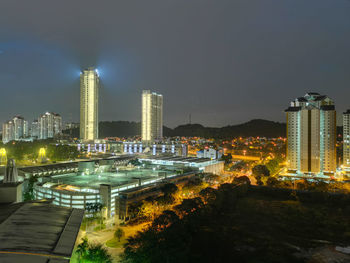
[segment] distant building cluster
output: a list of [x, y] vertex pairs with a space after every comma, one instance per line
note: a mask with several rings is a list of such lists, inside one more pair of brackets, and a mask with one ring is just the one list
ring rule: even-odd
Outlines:
[[42, 114], [38, 119], [33, 121], [30, 126], [27, 120], [20, 116], [16, 116], [7, 122], [3, 123], [2, 132], [2, 139], [3, 143], [7, 143], [11, 141], [30, 141], [36, 139], [44, 139], [53, 138], [57, 135], [62, 133], [62, 119], [60, 115], [52, 112], [47, 112]]
[[23, 117], [19, 116], [15, 116], [15, 117], [8, 121], [4, 123], [3, 122], [2, 131], [2, 139], [4, 143], [6, 143], [10, 141], [16, 141], [21, 140], [28, 137], [29, 135], [28, 123]]
[[46, 113], [40, 116], [38, 120], [38, 139], [43, 139], [54, 138], [55, 136], [56, 135], [61, 134], [62, 130], [62, 119], [60, 115], [52, 112], [46, 112]]
[[[100, 77], [97, 69], [90, 67], [81, 71], [80, 78], [80, 123], [67, 123], [64, 129], [69, 129], [80, 128], [80, 138], [82, 142], [92, 143], [99, 139], [98, 129], [99, 119], [99, 99]], [[62, 124], [62, 119], [60, 115], [52, 112], [46, 112], [40, 116], [29, 125], [28, 121], [21, 116], [17, 116], [3, 124], [2, 134], [3, 142], [7, 143], [11, 141], [42, 139], [54, 138], [57, 134], [61, 134], [63, 129]], [[163, 137], [163, 96], [149, 90], [143, 90], [142, 95], [141, 124], [141, 136], [142, 142], [146, 145], [151, 145], [162, 141]]]

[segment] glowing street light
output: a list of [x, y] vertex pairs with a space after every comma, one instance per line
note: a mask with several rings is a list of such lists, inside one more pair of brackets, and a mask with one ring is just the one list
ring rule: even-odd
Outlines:
[[7, 153], [5, 148], [1, 148], [0, 151], [0, 165], [6, 165], [7, 163]]
[[43, 164], [46, 160], [46, 149], [44, 148], [40, 148], [39, 153], [39, 159]]

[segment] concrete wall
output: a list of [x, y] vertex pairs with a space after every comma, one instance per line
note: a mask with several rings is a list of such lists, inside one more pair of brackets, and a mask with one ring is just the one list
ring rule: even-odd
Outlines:
[[204, 172], [209, 173], [211, 173], [219, 175], [223, 173], [224, 169], [224, 162], [220, 162], [218, 163], [206, 166], [204, 170]]
[[22, 202], [22, 183], [4, 184], [1, 183], [0, 186], [0, 203], [7, 203]]

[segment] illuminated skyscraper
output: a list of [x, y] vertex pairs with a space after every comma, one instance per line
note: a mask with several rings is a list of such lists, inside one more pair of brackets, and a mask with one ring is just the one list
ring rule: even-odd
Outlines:
[[28, 136], [28, 123], [23, 117], [19, 116], [15, 116], [12, 121], [13, 121], [14, 129], [14, 140], [18, 140], [22, 138], [24, 138]]
[[157, 141], [162, 140], [163, 134], [163, 96], [149, 90], [144, 90], [142, 93], [142, 134], [142, 141], [147, 143], [151, 143]]
[[46, 112], [46, 113], [40, 116], [38, 120], [38, 133], [39, 139], [43, 139], [54, 138], [54, 136], [60, 134], [62, 131], [62, 119], [60, 115], [55, 113], [50, 112]]
[[2, 139], [3, 143], [8, 143], [10, 141], [14, 140], [14, 125], [12, 120], [5, 122], [2, 126]]
[[19, 116], [15, 116], [13, 119], [3, 124], [3, 142], [6, 143], [13, 140], [17, 141], [22, 139], [28, 137], [28, 123], [23, 117]]
[[98, 110], [99, 88], [99, 78], [98, 71], [93, 68], [88, 68], [83, 71], [80, 76], [80, 139], [87, 141], [92, 141], [98, 138]]
[[343, 113], [343, 163], [344, 167], [348, 170], [350, 169], [350, 109]]
[[315, 93], [308, 93], [303, 97], [298, 98], [292, 101], [290, 107], [286, 110], [287, 120], [287, 161], [289, 170], [293, 170], [300, 173], [327, 174], [331, 174], [336, 172], [336, 113], [334, 103], [329, 97]]

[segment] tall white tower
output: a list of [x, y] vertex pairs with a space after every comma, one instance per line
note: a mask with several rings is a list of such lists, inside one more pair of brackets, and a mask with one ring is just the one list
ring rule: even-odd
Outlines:
[[80, 76], [80, 139], [87, 141], [92, 141], [98, 138], [98, 111], [99, 89], [99, 76], [98, 71], [94, 68], [90, 68], [83, 70]]
[[142, 119], [141, 123], [142, 129], [141, 133], [142, 137], [142, 141], [147, 143], [151, 143], [162, 140], [163, 134], [163, 96], [149, 90], [144, 90], [142, 93]]
[[304, 96], [292, 101], [290, 107], [286, 110], [287, 120], [287, 158], [288, 168], [297, 172], [303, 173], [324, 174], [332, 174], [336, 172], [336, 113], [334, 103], [329, 97], [315, 93], [310, 92]]

